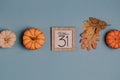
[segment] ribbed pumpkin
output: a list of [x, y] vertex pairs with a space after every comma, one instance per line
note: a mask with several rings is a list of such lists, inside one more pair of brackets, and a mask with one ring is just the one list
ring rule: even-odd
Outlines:
[[24, 33], [23, 38], [23, 44], [27, 49], [31, 50], [35, 50], [40, 48], [44, 45], [46, 37], [45, 39], [45, 37], [44, 33], [40, 30], [36, 28], [31, 28], [27, 29]]
[[120, 48], [120, 31], [118, 30], [113, 30], [109, 31], [106, 35], [106, 42], [109, 47], [116, 49]]
[[10, 48], [14, 45], [16, 40], [16, 36], [15, 33], [10, 30], [5, 30], [1, 32], [0, 35], [0, 47], [5, 48]]

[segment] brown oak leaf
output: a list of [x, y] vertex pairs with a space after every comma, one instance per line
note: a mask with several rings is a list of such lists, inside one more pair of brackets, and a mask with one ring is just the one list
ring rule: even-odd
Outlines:
[[101, 40], [100, 39], [100, 31], [106, 28], [107, 25], [108, 27], [108, 24], [106, 22], [96, 18], [90, 17], [89, 20], [84, 21], [84, 24], [82, 28], [83, 28], [84, 32], [82, 33], [81, 34], [82, 39], [80, 41], [82, 50], [83, 49], [87, 49], [89, 51], [92, 49], [90, 48], [96, 49], [97, 47], [97, 41]]
[[100, 34], [98, 33], [94, 34], [94, 30], [91, 30], [91, 28], [89, 32], [89, 30], [82, 33], [81, 35], [82, 39], [80, 41], [82, 45], [81, 46], [82, 49], [85, 49], [85, 47], [88, 51], [92, 49], [90, 48], [92, 48], [96, 49], [97, 47], [97, 42], [95, 42], [100, 40]]

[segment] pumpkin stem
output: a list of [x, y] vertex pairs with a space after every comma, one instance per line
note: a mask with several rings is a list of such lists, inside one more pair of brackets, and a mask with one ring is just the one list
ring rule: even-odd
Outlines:
[[31, 37], [32, 40], [35, 40], [37, 38], [35, 37]]
[[114, 38], [114, 40], [117, 40], [117, 38]]
[[8, 44], [8, 42], [10, 38], [4, 38], [4, 39]]

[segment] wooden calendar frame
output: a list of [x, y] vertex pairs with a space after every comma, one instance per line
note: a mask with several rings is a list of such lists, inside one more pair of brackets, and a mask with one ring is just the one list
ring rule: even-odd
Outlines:
[[[71, 51], [75, 50], [76, 42], [76, 29], [73, 27], [52, 27], [52, 51]], [[71, 47], [66, 47], [68, 48], [64, 47], [60, 48], [62, 47], [56, 47], [56, 41], [55, 43], [56, 39], [56, 31], [63, 31], [67, 33], [68, 32], [72, 32], [70, 36], [72, 36], [71, 42], [69, 42], [71, 45]], [[60, 40], [60, 39], [59, 38], [59, 40]]]

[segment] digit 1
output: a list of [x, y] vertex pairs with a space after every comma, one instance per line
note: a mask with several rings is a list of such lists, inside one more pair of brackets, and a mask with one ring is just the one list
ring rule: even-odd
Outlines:
[[67, 40], [67, 47], [68, 45], [68, 36], [66, 36]]

